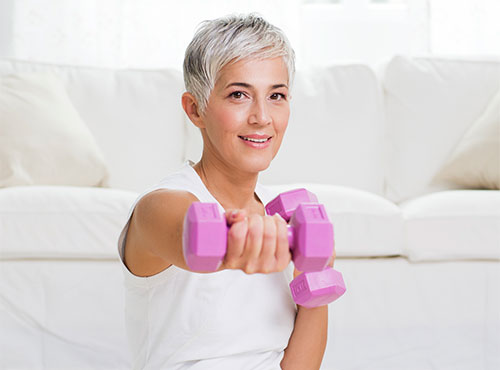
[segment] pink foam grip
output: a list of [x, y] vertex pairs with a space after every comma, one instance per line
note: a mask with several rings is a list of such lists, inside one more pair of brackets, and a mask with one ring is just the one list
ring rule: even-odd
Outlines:
[[219, 267], [226, 253], [227, 235], [228, 228], [226, 223], [225, 216], [220, 214], [217, 203], [213, 203], [193, 202], [190, 207], [184, 219], [183, 234], [183, 251], [185, 260], [189, 268], [193, 271], [216, 271]]
[[293, 299], [297, 304], [308, 308], [326, 305], [334, 301], [344, 294], [346, 290], [344, 281], [341, 273], [329, 267], [324, 270], [315, 272], [303, 273], [295, 278], [290, 284], [290, 288], [292, 293]]

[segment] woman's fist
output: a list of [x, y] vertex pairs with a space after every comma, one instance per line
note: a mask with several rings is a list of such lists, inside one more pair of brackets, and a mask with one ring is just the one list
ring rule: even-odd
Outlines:
[[247, 215], [245, 210], [229, 210], [226, 214], [227, 223], [230, 227], [227, 239], [227, 251], [221, 269], [242, 269], [246, 274], [261, 273], [267, 273], [283, 271], [287, 267], [291, 260], [291, 253], [289, 248], [287, 224], [285, 220], [277, 214], [273, 216], [262, 216], [257, 214]]

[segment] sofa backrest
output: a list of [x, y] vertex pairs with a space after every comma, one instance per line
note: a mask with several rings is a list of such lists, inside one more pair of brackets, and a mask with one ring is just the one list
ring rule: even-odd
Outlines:
[[449, 185], [433, 182], [434, 178], [445, 163], [454, 148], [467, 130], [483, 112], [492, 98], [500, 87], [500, 60], [488, 60], [445, 59], [433, 57], [410, 58], [399, 56], [394, 58], [386, 65], [382, 77], [385, 97], [386, 125], [386, 160], [387, 166], [385, 196], [394, 202], [398, 202], [434, 191], [448, 189]]
[[[43, 72], [56, 74], [65, 84], [69, 97], [95, 137], [105, 156], [110, 172], [110, 187], [141, 191], [160, 180], [164, 176], [178, 167], [187, 159], [196, 161], [201, 157], [202, 143], [200, 132], [188, 119], [181, 107], [181, 97], [184, 87], [181, 71], [169, 70], [118, 70], [57, 65], [11, 60], [0, 60], [0, 74], [28, 72]], [[297, 72], [294, 87], [292, 91], [291, 116], [288, 129], [280, 151], [269, 169], [261, 174], [260, 181], [266, 184], [279, 184], [297, 182], [323, 183], [350, 186], [382, 195], [383, 187], [383, 109], [381, 89], [372, 70], [362, 65], [345, 65]]]
[[178, 168], [184, 159], [184, 147], [185, 123], [180, 98], [184, 87], [181, 72], [173, 70], [118, 70], [56, 65], [8, 60], [0, 60], [0, 75], [15, 73], [36, 72], [54, 74], [64, 82], [70, 99], [91, 131], [104, 155], [110, 174], [109, 182], [111, 187], [129, 190], [140, 191], [157, 182], [168, 173]]
[[[387, 63], [381, 76], [377, 77], [371, 67], [355, 64], [334, 66], [298, 71], [292, 91], [291, 114], [288, 129], [280, 151], [269, 168], [261, 174], [260, 181], [265, 184], [314, 183], [348, 186], [385, 196], [396, 203], [440, 188], [432, 180], [464, 133], [480, 115], [500, 85], [500, 61], [478, 61], [431, 58], [411, 58], [396, 56]], [[0, 75], [19, 72], [48, 72], [59, 76], [66, 85], [70, 98], [95, 137], [106, 158], [110, 172], [110, 186], [127, 190], [142, 191], [179, 167], [186, 159], [199, 160], [202, 149], [201, 135], [182, 110], [181, 95], [184, 90], [181, 72], [176, 70], [119, 70], [55, 65], [0, 59]]]

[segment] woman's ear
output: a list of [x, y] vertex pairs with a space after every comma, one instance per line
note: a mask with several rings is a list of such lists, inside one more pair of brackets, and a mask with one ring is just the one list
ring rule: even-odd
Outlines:
[[198, 104], [196, 99], [190, 92], [185, 92], [182, 96], [182, 105], [185, 112], [194, 125], [200, 128], [205, 128], [203, 121], [199, 111]]

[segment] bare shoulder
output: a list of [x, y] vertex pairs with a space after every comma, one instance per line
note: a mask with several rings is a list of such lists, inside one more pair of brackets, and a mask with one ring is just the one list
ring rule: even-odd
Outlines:
[[167, 189], [159, 189], [147, 194], [139, 200], [132, 214], [125, 246], [125, 264], [132, 273], [139, 276], [151, 276], [167, 268], [173, 264], [182, 268], [187, 268], [184, 261], [182, 250], [182, 230], [184, 217], [190, 204], [199, 200], [191, 192]]
[[186, 191], [166, 189], [159, 189], [144, 195], [137, 204], [132, 217], [136, 216], [137, 219], [148, 224], [155, 223], [156, 217], [165, 218], [172, 220], [181, 215], [183, 217], [190, 204], [199, 200], [191, 193]]

